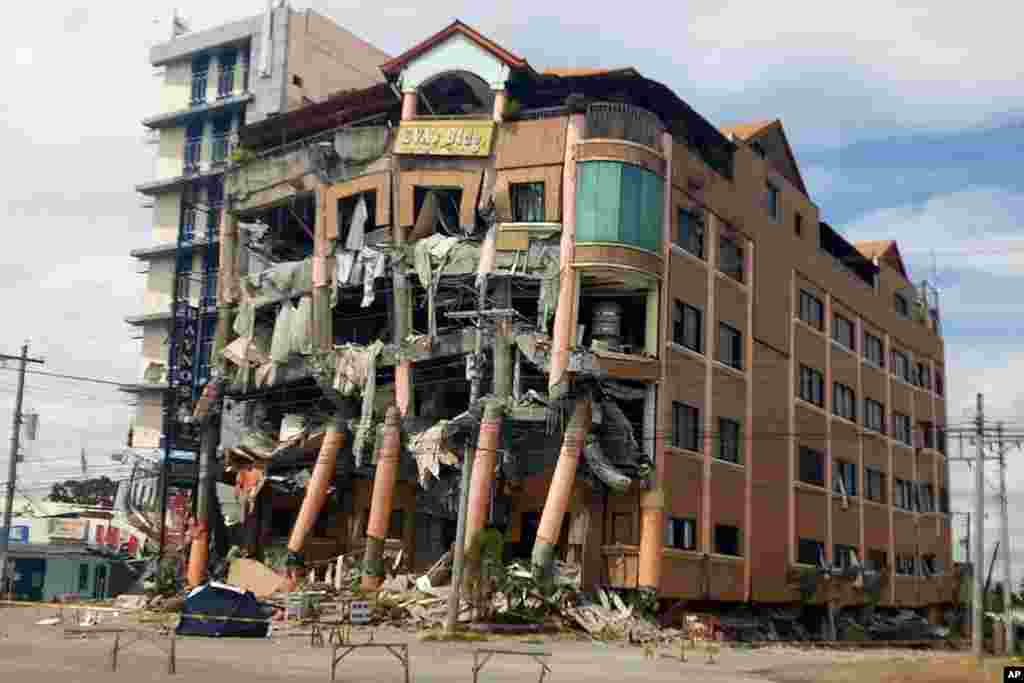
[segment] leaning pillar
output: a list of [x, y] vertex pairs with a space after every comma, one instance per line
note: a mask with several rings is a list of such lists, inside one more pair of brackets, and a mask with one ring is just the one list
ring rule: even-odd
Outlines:
[[384, 575], [382, 560], [384, 545], [389, 528], [395, 487], [397, 482], [400, 451], [400, 412], [397, 406], [391, 406], [387, 412], [381, 449], [377, 459], [369, 517], [367, 527], [362, 588], [369, 591], [377, 590], [382, 582]]

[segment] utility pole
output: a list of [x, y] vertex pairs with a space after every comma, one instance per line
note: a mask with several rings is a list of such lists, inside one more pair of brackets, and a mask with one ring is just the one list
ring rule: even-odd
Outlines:
[[1011, 554], [1008, 519], [1008, 509], [1006, 485], [1006, 471], [1005, 454], [1003, 438], [1003, 425], [1001, 421], [997, 426], [997, 442], [1000, 470], [1000, 504], [1002, 537], [1001, 541], [1003, 549], [1002, 561], [1003, 577], [1003, 608], [1006, 633], [1005, 639], [1008, 656], [1015, 656], [1015, 630], [1012, 618], [1012, 598]]
[[[465, 557], [465, 541], [470, 483], [475, 452], [475, 445], [471, 437], [466, 441], [460, 484], [459, 503], [455, 544], [453, 551], [452, 582], [447, 609], [445, 632], [449, 635], [454, 633], [457, 622]], [[475, 406], [479, 400], [481, 379], [481, 361], [483, 341], [483, 306], [487, 290], [487, 273], [481, 273], [478, 280], [477, 304], [475, 314], [477, 328], [476, 332], [473, 355], [469, 366], [471, 385], [470, 406]]]
[[18, 380], [15, 403], [13, 414], [8, 468], [7, 487], [2, 530], [0, 537], [0, 593], [7, 591], [8, 575], [9, 540], [13, 513], [13, 506], [20, 442], [20, 430], [22, 422], [22, 410], [26, 369], [28, 362], [41, 364], [45, 361], [28, 357], [28, 342], [22, 345], [21, 356], [12, 356], [0, 354], [0, 360], [19, 360]]
[[977, 397], [975, 482], [974, 497], [974, 535], [973, 606], [972, 637], [972, 650], [978, 660], [983, 659], [984, 596], [983, 592], [984, 548], [984, 404], [983, 395], [979, 393]]

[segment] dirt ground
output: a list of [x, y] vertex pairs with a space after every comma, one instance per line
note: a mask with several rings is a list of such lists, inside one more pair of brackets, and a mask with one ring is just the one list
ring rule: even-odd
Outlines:
[[[842, 652], [775, 647], [756, 650], [724, 646], [711, 664], [705, 652], [688, 652], [688, 663], [679, 662], [677, 650], [660, 649], [652, 660], [637, 646], [599, 643], [573, 636], [492, 638], [485, 642], [448, 643], [424, 642], [410, 632], [381, 628], [374, 632], [375, 641], [409, 643], [412, 682], [433, 683], [472, 679], [472, 649], [480, 647], [511, 649], [540, 649], [552, 652], [550, 681], [606, 680], [651, 683], [696, 679], [704, 683], [849, 683], [867, 681], [886, 683], [978, 683], [1002, 680], [1003, 660], [987, 660], [987, 674], [977, 671], [965, 653], [885, 650], [881, 652]], [[287, 679], [329, 681], [329, 649], [311, 648], [307, 630], [277, 628], [269, 639], [237, 639], [177, 638], [177, 675], [167, 673], [167, 657], [148, 641], [129, 645], [120, 654], [117, 673], [109, 673], [110, 634], [65, 640], [62, 626], [37, 625], [37, 621], [57, 615], [54, 608], [0, 608], [0, 679], [40, 683], [78, 681], [83, 683], [148, 680], [182, 680], [251, 683]], [[382, 649], [354, 652], [338, 668], [338, 681], [404, 681], [401, 665]], [[494, 657], [480, 674], [480, 683], [537, 681], [539, 669], [528, 657]], [[104, 615], [101, 625], [133, 625], [136, 621], [126, 613]], [[369, 637], [366, 630], [354, 633], [357, 642]]]

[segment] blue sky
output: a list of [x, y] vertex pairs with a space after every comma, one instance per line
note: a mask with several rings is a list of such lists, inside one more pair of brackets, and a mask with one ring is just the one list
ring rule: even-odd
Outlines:
[[[828, 3], [701, 0], [672, 4], [638, 1], [601, 6], [579, 0], [487, 4], [467, 1], [316, 0], [291, 4], [319, 10], [394, 55], [459, 17], [540, 67], [632, 66], [667, 85], [716, 125], [782, 117], [813, 197], [826, 219], [853, 239], [897, 238], [915, 279], [935, 277], [941, 289], [949, 371], [949, 420], [956, 423], [968, 416], [977, 391], [985, 392], [992, 415], [1024, 427], [1024, 403], [1017, 398], [1016, 380], [1024, 374], [1024, 354], [1017, 340], [1024, 320], [1024, 192], [1020, 161], [1024, 155], [1024, 60], [1012, 59], [1024, 10], [1002, 0], [912, 5], [886, 0]], [[141, 309], [141, 280], [128, 251], [149, 244], [149, 212], [141, 207], [132, 187], [152, 176], [154, 149], [143, 144], [141, 120], [158, 110], [157, 83], [147, 62], [149, 47], [166, 37], [173, 5], [198, 29], [261, 12], [263, 0], [100, 2], [85, 3], [56, 1], [20, 7], [17, 20], [0, 24], [0, 71], [6, 91], [0, 106], [0, 142], [10, 162], [4, 168], [5, 242], [0, 252], [0, 304], [10, 322], [0, 327], [0, 352], [13, 352], [28, 335], [51, 370], [131, 381], [139, 375], [138, 344], [122, 318]], [[42, 412], [41, 442], [33, 444], [23, 473], [26, 488], [76, 472], [79, 448], [86, 447], [96, 471], [111, 471], [105, 454], [123, 442], [131, 409], [114, 390], [33, 376], [29, 384], [29, 408]], [[1024, 468], [1014, 462], [1010, 469], [1015, 532], [1024, 532]], [[14, 374], [0, 371], [0, 416], [9, 414]], [[969, 471], [959, 465], [953, 470], [954, 494], [969, 490]], [[1024, 533], [1014, 543], [1024, 551]]]

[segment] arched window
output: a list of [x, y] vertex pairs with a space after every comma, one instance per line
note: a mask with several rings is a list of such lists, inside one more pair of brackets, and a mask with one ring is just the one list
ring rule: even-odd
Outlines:
[[420, 114], [443, 116], [488, 116], [492, 114], [494, 103], [494, 93], [483, 79], [469, 72], [463, 71], [451, 71], [440, 74], [426, 82], [419, 88]]

